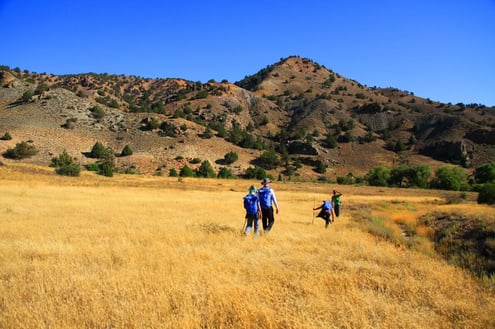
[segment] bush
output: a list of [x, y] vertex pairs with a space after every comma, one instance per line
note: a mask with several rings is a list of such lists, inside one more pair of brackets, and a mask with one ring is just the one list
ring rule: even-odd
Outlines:
[[105, 155], [107, 151], [107, 150], [103, 144], [99, 142], [96, 142], [92, 148], [90, 153], [90, 157], [93, 158], [103, 158]]
[[133, 152], [129, 145], [125, 145], [125, 146], [121, 152], [121, 156], [128, 156], [133, 154]]
[[224, 159], [225, 163], [229, 165], [233, 163], [238, 160], [238, 154], [232, 150], [224, 155]]
[[390, 169], [386, 167], [382, 166], [379, 166], [372, 169], [366, 174], [365, 179], [368, 183], [369, 185], [374, 186], [388, 186], [391, 175]]
[[197, 164], [201, 163], [201, 159], [197, 157], [194, 158], [189, 161], [191, 164]]
[[249, 179], [262, 179], [267, 177], [267, 173], [266, 172], [263, 168], [257, 167], [250, 167], [246, 169], [244, 176], [244, 178]]
[[191, 168], [186, 165], [182, 167], [179, 174], [180, 177], [194, 177], [194, 172]]
[[12, 138], [9, 132], [6, 132], [0, 139], [3, 140], [11, 140]]
[[200, 166], [197, 170], [196, 172], [196, 176], [199, 177], [211, 178], [216, 177], [216, 174], [213, 168], [208, 160], [206, 160], [202, 162]]
[[474, 176], [475, 176], [476, 183], [482, 184], [485, 183], [491, 182], [495, 182], [495, 161], [494, 163], [486, 164], [476, 168]]
[[337, 141], [333, 135], [331, 134], [327, 134], [327, 135], [324, 142], [325, 147], [332, 149], [337, 147], [338, 145]]
[[105, 148], [102, 152], [97, 162], [99, 169], [100, 169], [98, 173], [101, 175], [108, 177], [113, 177], [113, 174], [115, 170], [116, 172], [115, 161], [115, 157], [111, 148]]
[[267, 150], [261, 154], [259, 158], [259, 162], [261, 163], [261, 166], [269, 170], [277, 168], [281, 163], [279, 157], [274, 150]]
[[17, 145], [13, 148], [8, 149], [4, 154], [5, 157], [17, 160], [28, 158], [36, 154], [37, 152], [36, 148], [32, 145], [31, 145], [24, 141], [21, 142], [16, 144]]
[[90, 110], [94, 118], [98, 120], [102, 119], [105, 115], [106, 114], [104, 110], [98, 106], [97, 105], [91, 108], [90, 109]]
[[169, 176], [172, 177], [177, 177], [178, 175], [178, 174], [175, 168], [171, 168], [170, 170], [169, 168]]
[[50, 166], [55, 168], [55, 172], [60, 175], [67, 176], [79, 176], [80, 172], [80, 165], [74, 162], [74, 159], [64, 150], [58, 157], [52, 158]]
[[89, 171], [99, 172], [100, 170], [100, 169], [97, 163], [91, 163], [86, 165], [86, 169]]
[[431, 182], [431, 186], [434, 188], [448, 190], [453, 190], [458, 191], [467, 189], [467, 176], [461, 168], [457, 167], [452, 168], [446, 167], [441, 167], [436, 170], [435, 174], [436, 178]]
[[477, 202], [480, 204], [495, 204], [495, 183], [485, 183], [481, 188], [478, 195]]
[[217, 175], [218, 178], [234, 178], [234, 176], [231, 170], [225, 167], [221, 167]]

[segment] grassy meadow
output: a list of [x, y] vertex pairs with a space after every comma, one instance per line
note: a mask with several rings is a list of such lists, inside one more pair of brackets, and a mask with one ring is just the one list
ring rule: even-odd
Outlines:
[[[191, 179], [129, 175], [120, 175], [108, 178], [85, 172], [76, 178], [58, 176], [49, 168], [9, 164], [0, 167], [0, 328], [409, 328], [495, 328], [495, 293], [490, 286], [435, 256], [432, 247], [425, 243], [418, 249], [409, 249], [367, 233], [359, 219], [368, 216], [377, 216], [394, 222], [412, 225], [418, 216], [439, 209], [493, 215], [493, 208], [476, 205], [472, 194], [466, 203], [449, 205], [445, 202], [446, 192], [371, 188], [312, 183], [276, 182], [272, 184], [281, 207], [272, 232], [258, 238], [240, 235], [245, 220], [242, 199], [251, 183], [259, 187], [259, 181]], [[312, 208], [330, 195], [335, 186], [343, 193], [342, 215], [327, 230], [324, 221], [313, 216]]]

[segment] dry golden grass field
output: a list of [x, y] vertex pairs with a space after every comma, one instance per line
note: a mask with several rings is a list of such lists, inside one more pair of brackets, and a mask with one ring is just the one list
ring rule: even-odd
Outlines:
[[413, 222], [419, 215], [435, 210], [474, 212], [493, 217], [493, 208], [475, 205], [471, 194], [466, 204], [447, 205], [444, 191], [381, 189], [365, 187], [337, 186], [344, 193], [342, 215], [326, 230], [322, 219], [313, 218], [312, 208], [330, 195], [332, 184], [273, 182], [281, 209], [271, 232], [258, 238], [242, 236], [240, 232], [244, 222], [242, 199], [251, 183], [259, 185], [259, 181], [191, 179], [129, 175], [119, 175], [109, 178], [83, 172], [80, 177], [71, 178], [54, 175], [52, 168], [8, 164], [0, 167], [0, 328], [495, 328], [495, 293], [490, 286], [435, 256], [431, 246], [425, 245], [419, 250], [400, 247], [396, 244], [379, 239], [364, 231], [359, 222], [359, 213], [370, 212], [397, 222]]

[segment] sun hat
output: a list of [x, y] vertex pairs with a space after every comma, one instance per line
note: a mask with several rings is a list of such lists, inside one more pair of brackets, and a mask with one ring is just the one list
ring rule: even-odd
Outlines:
[[257, 190], [252, 184], [248, 189], [249, 194], [253, 194], [257, 192]]
[[264, 178], [261, 183], [262, 185], [266, 185], [272, 182], [271, 181], [269, 178]]

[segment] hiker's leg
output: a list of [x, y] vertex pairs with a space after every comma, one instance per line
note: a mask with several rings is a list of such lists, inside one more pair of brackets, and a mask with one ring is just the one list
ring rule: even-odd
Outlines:
[[257, 215], [255, 215], [254, 222], [254, 234], [257, 235], [258, 235], [259, 231], [259, 216]]
[[251, 215], [247, 215], [246, 217], [247, 223], [245, 231], [246, 236], [250, 231], [253, 224], [253, 217]]
[[338, 217], [339, 217], [340, 211], [340, 205], [335, 205], [334, 208], [335, 216]]
[[266, 228], [265, 221], [265, 215], [263, 211], [261, 211], [261, 222], [263, 230], [267, 229]]
[[267, 214], [268, 220], [267, 231], [270, 231], [273, 226], [275, 220], [274, 217], [273, 207], [271, 207], [267, 209]]

